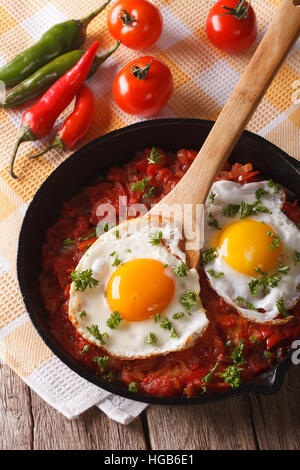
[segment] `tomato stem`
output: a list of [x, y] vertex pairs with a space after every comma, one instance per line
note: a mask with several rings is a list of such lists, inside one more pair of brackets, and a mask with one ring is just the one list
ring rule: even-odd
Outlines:
[[131, 72], [135, 78], [136, 77], [138, 80], [142, 80], [146, 78], [149, 72], [150, 68], [152, 64], [152, 59], [149, 64], [147, 64], [142, 68], [135, 66], [132, 67]]
[[247, 18], [248, 15], [248, 11], [252, 0], [248, 0], [247, 5], [245, 5], [246, 1], [247, 0], [239, 0], [235, 7], [233, 8], [223, 5], [222, 8], [229, 11], [224, 12], [221, 16], [229, 15], [233, 15], [235, 17], [240, 20], [243, 19]]
[[136, 19], [132, 16], [130, 14], [127, 10], [123, 9], [122, 10], [124, 14], [122, 17], [120, 14], [120, 18], [122, 19], [124, 25], [129, 26], [135, 26], [132, 24], [136, 22]]

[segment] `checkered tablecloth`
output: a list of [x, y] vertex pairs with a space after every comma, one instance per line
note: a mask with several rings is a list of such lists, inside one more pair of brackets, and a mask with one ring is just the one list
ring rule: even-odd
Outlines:
[[[49, 403], [69, 418], [76, 416], [95, 404], [112, 418], [127, 424], [142, 411], [144, 405], [113, 396], [80, 378], [59, 361], [44, 344], [31, 324], [23, 304], [16, 277], [16, 256], [18, 236], [25, 211], [37, 189], [58, 164], [68, 157], [67, 153], [54, 150], [37, 161], [30, 161], [27, 157], [30, 151], [44, 148], [42, 143], [26, 143], [21, 146], [14, 168], [20, 179], [12, 180], [8, 173], [8, 163], [23, 112], [31, 103], [12, 110], [0, 110], [1, 137], [0, 142], [0, 359], [7, 364], [30, 386]], [[164, 29], [160, 40], [145, 54], [157, 56], [169, 65], [174, 77], [174, 92], [167, 105], [156, 117], [186, 117], [216, 119], [255, 49], [257, 43], [247, 52], [235, 55], [229, 55], [214, 48], [206, 38], [205, 23], [208, 11], [213, 4], [212, 0], [152, 0], [161, 10], [164, 20]], [[103, 0], [91, 0], [84, 2], [77, 0], [0, 0], [0, 66], [41, 37], [42, 33], [54, 24], [70, 18], [81, 18], [100, 5]], [[298, 41], [259, 107], [248, 128], [270, 140], [294, 157], [300, 159], [300, 42]], [[96, 115], [91, 129], [81, 145], [105, 133], [138, 121], [135, 117], [127, 115], [117, 107], [112, 96], [112, 81], [119, 69], [130, 60], [142, 54], [121, 47], [97, 72], [88, 83], [94, 93], [96, 104]], [[100, 53], [109, 48], [113, 41], [106, 27], [106, 10], [89, 25], [85, 48], [96, 39], [100, 41]], [[257, 15], [259, 31], [258, 42], [262, 37], [280, 0], [252, 0]]]

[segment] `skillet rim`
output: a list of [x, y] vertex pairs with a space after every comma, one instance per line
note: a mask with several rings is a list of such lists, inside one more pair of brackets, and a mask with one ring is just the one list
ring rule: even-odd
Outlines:
[[[89, 149], [121, 134], [129, 133], [136, 129], [152, 126], [161, 126], [171, 124], [193, 124], [211, 127], [215, 121], [202, 119], [184, 118], [165, 118], [138, 122], [110, 132], [91, 141], [72, 154], [59, 165], [55, 169], [45, 180], [35, 194], [26, 211], [19, 235], [17, 254], [17, 275], [22, 298], [31, 321], [39, 335], [47, 346], [67, 367], [89, 382], [105, 390], [122, 397], [150, 404], [171, 405], [188, 405], [209, 403], [223, 400], [244, 393], [257, 393], [270, 394], [278, 392], [284, 380], [285, 374], [291, 364], [290, 353], [281, 361], [272, 368], [259, 375], [252, 380], [243, 384], [237, 389], [229, 389], [222, 393], [195, 397], [162, 397], [130, 392], [125, 388], [107, 381], [89, 371], [65, 352], [57, 342], [52, 334], [43, 327], [35, 314], [30, 297], [27, 293], [24, 270], [22, 260], [28, 227], [31, 215], [40, 197], [58, 173], [67, 169], [78, 156]], [[300, 177], [300, 163], [274, 144], [258, 135], [246, 130], [243, 134], [270, 147], [272, 152], [279, 153]]]

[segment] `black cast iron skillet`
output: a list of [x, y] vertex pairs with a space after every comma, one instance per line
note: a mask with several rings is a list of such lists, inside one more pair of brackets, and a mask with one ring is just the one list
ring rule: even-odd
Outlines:
[[[62, 202], [69, 199], [82, 188], [92, 183], [96, 176], [103, 174], [113, 165], [121, 165], [130, 160], [138, 150], [142, 150], [147, 147], [158, 146], [167, 151], [183, 148], [199, 149], [205, 140], [213, 125], [212, 121], [193, 119], [162, 119], [138, 123], [115, 131], [100, 137], [89, 143], [65, 160], [45, 181], [35, 195], [26, 213], [20, 233], [17, 260], [17, 269], [19, 282], [25, 305], [32, 321], [39, 334], [53, 353], [75, 372], [87, 380], [100, 387], [121, 396], [149, 403], [173, 405], [181, 405], [212, 402], [245, 392], [274, 393], [280, 389], [286, 371], [290, 363], [289, 355], [273, 368], [258, 376], [254, 380], [243, 385], [237, 390], [229, 390], [220, 394], [187, 398], [183, 397], [163, 398], [131, 393], [119, 386], [105, 381], [87, 370], [66, 352], [62, 344], [58, 343], [50, 329], [46, 312], [38, 288], [41, 269], [41, 251], [47, 228], [56, 221], [62, 206]], [[251, 162], [265, 177], [281, 184], [300, 200], [300, 163], [290, 157], [276, 146], [255, 134], [245, 131], [230, 157], [230, 161], [244, 163]]]

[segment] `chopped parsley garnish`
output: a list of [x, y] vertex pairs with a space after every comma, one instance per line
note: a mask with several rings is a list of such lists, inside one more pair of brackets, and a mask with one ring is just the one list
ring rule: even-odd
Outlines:
[[275, 195], [276, 193], [276, 196], [279, 192], [279, 186], [271, 180], [269, 180], [267, 184], [269, 188], [270, 187], [272, 189], [273, 189]]
[[157, 323], [158, 323], [159, 320], [160, 322], [161, 314], [159, 313], [157, 313], [154, 318], [156, 324]]
[[248, 310], [256, 311], [255, 307], [254, 307], [253, 303], [247, 302], [246, 303], [246, 308], [250, 309]]
[[217, 273], [214, 269], [210, 269], [207, 271], [212, 277], [217, 278], [219, 278], [223, 276], [224, 274], [223, 272], [219, 272]]
[[149, 184], [149, 183], [152, 178], [153, 177], [148, 177], [150, 178], [143, 178], [143, 179], [132, 184], [130, 191], [136, 191], [138, 190], [145, 194], [142, 196], [144, 197], [149, 197], [153, 196], [155, 192], [155, 188]]
[[69, 238], [65, 239], [63, 242], [63, 246], [66, 247], [72, 245], [76, 244], [75, 243], [75, 241]]
[[289, 266], [284, 266], [282, 262], [281, 262], [279, 267], [274, 274], [270, 276], [259, 268], [254, 269], [263, 276], [258, 279], [252, 277], [248, 284], [251, 292], [254, 296], [257, 296], [260, 287], [262, 287], [264, 295], [266, 295], [270, 292], [270, 288], [276, 287], [281, 280], [283, 276], [289, 272]]
[[207, 383], [212, 381], [214, 372], [215, 372], [217, 368], [219, 363], [217, 361], [215, 365], [206, 376], [202, 377], [201, 381]]
[[161, 321], [160, 327], [164, 329], [168, 329], [171, 330], [172, 326], [172, 324], [168, 318], [165, 318], [165, 319]]
[[99, 330], [98, 325], [92, 325], [89, 327], [87, 327], [88, 332], [97, 340], [98, 340], [100, 345], [104, 345], [105, 343], [103, 339], [103, 335], [101, 334]]
[[174, 327], [171, 327], [171, 337], [174, 338], [178, 337], [178, 334]]
[[211, 262], [211, 261], [217, 257], [217, 253], [216, 252], [217, 248], [215, 247], [208, 249], [201, 254], [201, 261], [203, 264], [207, 264]]
[[162, 240], [162, 235], [163, 235], [162, 231], [156, 230], [150, 235], [150, 239], [149, 243], [154, 246], [160, 244]]
[[240, 307], [244, 302], [245, 300], [246, 299], [241, 296], [238, 296], [235, 300]]
[[131, 392], [138, 392], [138, 386], [137, 382], [131, 382], [128, 387], [128, 390]]
[[96, 229], [94, 230], [83, 239], [85, 241], [90, 240], [92, 238], [96, 237]]
[[86, 311], [84, 310], [79, 314], [79, 317], [83, 318], [81, 317], [86, 317], [87, 315]]
[[253, 344], [260, 344], [261, 342], [256, 336], [254, 333], [250, 338], [250, 342]]
[[115, 237], [115, 238], [119, 239], [119, 230], [115, 230], [113, 233], [113, 234]]
[[211, 220], [208, 223], [208, 225], [218, 230], [221, 230], [222, 229], [219, 224], [218, 220], [215, 218]]
[[157, 336], [152, 332], [151, 332], [146, 336], [145, 341], [145, 343], [149, 344], [156, 345], [158, 340]]
[[187, 266], [181, 259], [181, 261], [180, 265], [173, 269], [173, 270], [174, 275], [181, 277], [183, 277], [187, 276], [188, 271], [189, 271]]
[[106, 324], [109, 328], [114, 329], [116, 329], [120, 323], [122, 319], [119, 312], [118, 311], [114, 311], [110, 316], [107, 321]]
[[116, 224], [105, 222], [107, 223], [103, 224], [103, 228], [102, 226], [104, 232], [106, 232], [113, 228], [115, 225]]
[[115, 258], [112, 264], [113, 268], [114, 266], [118, 266], [122, 263], [121, 262], [118, 257], [118, 255], [115, 251], [111, 253], [110, 256], [115, 256]]
[[239, 388], [241, 384], [240, 369], [234, 365], [230, 365], [225, 369], [224, 373], [219, 373], [219, 376], [223, 378], [225, 383], [229, 384], [232, 388]]
[[271, 359], [273, 356], [272, 352], [268, 350], [265, 350], [264, 353], [264, 357], [268, 359]]
[[[239, 306], [243, 306], [241, 305], [245, 302], [245, 298], [244, 298], [240, 296], [238, 296], [235, 300]], [[251, 310], [256, 311], [256, 310], [253, 304], [249, 302], [246, 302], [246, 307], [243, 308], [247, 308]]]
[[256, 199], [259, 200], [261, 199], [261, 197], [266, 195], [270, 193], [263, 188], [259, 188], [259, 190], [258, 188], [255, 194]]
[[185, 313], [183, 312], [176, 312], [178, 313], [174, 313], [172, 317], [174, 320], [177, 320], [184, 317], [185, 315]]
[[233, 351], [231, 357], [233, 361], [233, 363], [239, 366], [245, 364], [246, 361], [243, 354], [244, 348], [244, 340], [242, 339], [240, 339], [237, 346]]
[[239, 215], [241, 219], [245, 218], [251, 215], [255, 215], [259, 213], [271, 213], [267, 207], [261, 205], [260, 200], [256, 200], [253, 204], [248, 204], [243, 201], [241, 202], [239, 210]]
[[158, 151], [155, 147], [153, 147], [148, 158], [148, 164], [159, 164], [162, 157], [163, 157]]
[[113, 371], [111, 370], [109, 370], [105, 376], [106, 379], [110, 381], [114, 379], [115, 377], [115, 375]]
[[279, 313], [283, 315], [284, 319], [285, 318], [289, 315], [287, 310], [284, 305], [284, 298], [282, 297], [276, 302], [276, 306]]
[[279, 247], [281, 239], [280, 237], [275, 235], [274, 233], [269, 231], [268, 234], [269, 236], [273, 238], [272, 243], [272, 244], [268, 246], [268, 249], [274, 249], [278, 247]]
[[102, 372], [103, 372], [105, 368], [108, 364], [109, 360], [109, 356], [104, 356], [100, 357], [96, 356], [93, 358], [93, 362], [96, 362], [98, 365], [101, 371]]
[[82, 272], [74, 271], [71, 274], [71, 278], [74, 283], [76, 292], [77, 291], [85, 291], [87, 287], [91, 288], [95, 288], [99, 283], [99, 281], [93, 278], [92, 275], [92, 269], [88, 269]]
[[86, 354], [89, 350], [90, 349], [90, 345], [88, 343], [87, 346], [86, 344], [82, 350], [81, 349], [81, 354]]
[[215, 193], [211, 192], [209, 196], [210, 203], [213, 204], [215, 199], [216, 195]]
[[182, 305], [187, 312], [190, 312], [192, 306], [196, 304], [196, 292], [194, 291], [187, 291], [180, 296], [180, 301]]
[[241, 205], [235, 204], [230, 204], [224, 209], [223, 214], [224, 216], [229, 217], [233, 217], [239, 212], [240, 206]]
[[151, 179], [151, 177], [147, 178], [144, 178], [141, 180], [134, 183], [133, 182], [130, 190], [132, 191], [136, 191], [138, 190], [143, 192], [144, 193], [146, 189], [149, 184], [149, 182]]
[[299, 261], [300, 263], [300, 252], [296, 251], [295, 250], [293, 257], [295, 267]]

